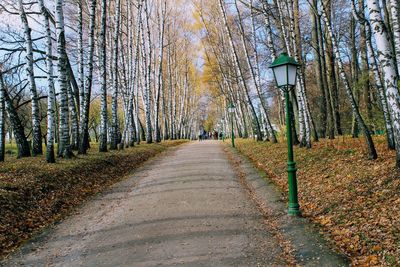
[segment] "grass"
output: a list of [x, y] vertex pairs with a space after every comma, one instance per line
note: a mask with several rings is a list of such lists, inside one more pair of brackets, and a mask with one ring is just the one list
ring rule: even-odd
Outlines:
[[16, 159], [15, 155], [6, 157], [6, 161], [0, 165], [0, 257], [5, 256], [22, 243], [44, 228], [66, 216], [75, 207], [81, 204], [91, 196], [107, 188], [114, 183], [123, 179], [135, 168], [145, 161], [170, 147], [182, 144], [185, 140], [163, 142], [158, 144], [144, 144], [119, 151], [112, 151], [105, 153], [99, 153], [97, 145], [93, 144], [87, 155], [78, 155], [70, 160], [60, 159], [54, 164], [47, 164], [44, 156]]
[[[367, 160], [366, 153], [366, 146], [363, 139], [353, 139], [349, 137], [341, 137], [334, 140], [323, 140], [314, 144], [312, 149], [295, 148], [295, 159], [297, 163], [298, 175], [299, 200], [303, 216], [307, 217], [320, 226], [326, 237], [335, 244], [337, 248], [352, 258], [353, 265], [373, 266], [377, 265], [400, 266], [400, 173], [395, 167], [395, 152], [387, 149], [384, 137], [375, 137], [374, 140], [380, 157], [373, 161]], [[266, 172], [276, 185], [287, 195], [287, 179], [286, 166], [287, 148], [283, 139], [277, 144], [238, 139], [237, 144], [238, 150], [252, 160], [258, 168]]]

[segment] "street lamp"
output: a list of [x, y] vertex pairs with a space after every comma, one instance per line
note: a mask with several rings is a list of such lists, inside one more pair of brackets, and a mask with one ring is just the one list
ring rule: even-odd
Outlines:
[[231, 102], [230, 102], [228, 107], [228, 111], [231, 115], [231, 135], [232, 143], [232, 147], [235, 147], [234, 138], [234, 137], [233, 116], [235, 111], [235, 107], [233, 103]]
[[282, 53], [271, 65], [270, 68], [272, 69], [278, 88], [284, 92], [285, 99], [286, 119], [287, 142], [288, 146], [288, 170], [287, 168], [288, 176], [289, 197], [288, 214], [291, 215], [300, 215], [300, 208], [298, 202], [297, 184], [296, 173], [296, 164], [294, 161], [293, 149], [292, 136], [292, 131], [291, 122], [289, 114], [289, 93], [291, 89], [295, 86], [297, 77], [297, 68], [299, 67], [299, 63], [293, 58], [288, 56], [286, 53]]

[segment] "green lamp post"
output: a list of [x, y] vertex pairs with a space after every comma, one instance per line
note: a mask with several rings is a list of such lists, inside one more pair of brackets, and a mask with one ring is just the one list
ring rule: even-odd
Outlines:
[[235, 147], [234, 136], [234, 125], [233, 120], [235, 109], [235, 107], [233, 103], [231, 101], [228, 106], [228, 111], [231, 115], [231, 133], [232, 147]]
[[283, 53], [271, 64], [270, 68], [274, 71], [273, 72], [278, 88], [284, 92], [285, 99], [286, 119], [287, 142], [288, 148], [288, 170], [287, 168], [288, 176], [289, 195], [288, 214], [291, 215], [300, 215], [300, 208], [298, 202], [297, 182], [296, 175], [296, 164], [294, 161], [294, 157], [293, 150], [291, 122], [289, 114], [289, 94], [290, 90], [294, 87], [296, 83], [297, 73], [297, 69], [299, 66], [295, 59], [289, 56], [285, 53]]

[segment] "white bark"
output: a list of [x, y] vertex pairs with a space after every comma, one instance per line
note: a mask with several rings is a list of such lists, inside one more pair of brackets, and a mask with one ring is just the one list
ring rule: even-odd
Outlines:
[[[80, 122], [84, 121], [83, 120], [84, 98], [84, 58], [83, 37], [83, 1], [85, 0], [78, 0], [78, 78], [79, 98], [79, 102]], [[82, 130], [80, 127], [80, 132], [81, 134]], [[79, 125], [82, 126], [82, 124]]]
[[388, 34], [383, 21], [379, 4], [376, 0], [367, 0], [367, 3], [372, 31], [373, 35], [374, 35], [377, 47], [377, 52], [382, 70], [383, 74], [384, 86], [385, 84], [387, 102], [389, 106], [390, 113], [394, 131], [396, 150], [396, 166], [400, 168], [400, 97], [398, 89], [398, 77], [391, 47]]
[[107, 102], [107, 57], [106, 40], [107, 18], [107, 0], [102, 0], [101, 9], [101, 19], [100, 42], [99, 60], [100, 78], [101, 104], [100, 117], [100, 127], [99, 150], [101, 152], [107, 152], [107, 135], [108, 125]]
[[86, 154], [87, 150], [89, 147], [89, 115], [91, 95], [93, 80], [93, 65], [95, 37], [94, 34], [96, 23], [96, 0], [91, 0], [89, 10], [89, 37], [88, 44], [89, 48], [88, 53], [88, 65], [84, 90], [84, 99], [83, 106], [81, 112], [81, 128], [79, 150], [79, 154]]
[[[144, 105], [145, 110], [146, 132], [146, 143], [152, 143], [152, 133], [151, 110], [151, 81], [152, 65], [151, 67], [152, 53], [151, 37], [150, 28], [150, 15], [147, 0], [144, 3], [144, 12], [145, 16], [146, 28], [145, 28], [143, 26], [142, 37], [142, 44], [145, 63], [145, 68], [147, 69], [144, 76], [145, 80], [144, 93], [145, 107]], [[146, 37], [145, 39], [144, 32], [145, 29], [146, 29]]]
[[399, 75], [400, 73], [400, 32], [399, 11], [399, 0], [390, 0], [390, 8], [391, 12], [392, 26], [394, 41], [396, 59], [397, 65], [397, 70]]
[[158, 60], [159, 64], [157, 82], [157, 87], [154, 106], [155, 107], [154, 114], [154, 121], [155, 127], [154, 126], [155, 137], [154, 135], [156, 142], [162, 141], [161, 140], [159, 124], [159, 119], [160, 99], [160, 95], [163, 90], [164, 90], [163, 75], [163, 61], [164, 43], [165, 21], [166, 11], [166, 7], [167, 3], [166, 0], [164, 0], [162, 4], [161, 11], [161, 15], [159, 21], [160, 25], [159, 36], [159, 51]]
[[119, 134], [118, 109], [118, 69], [119, 42], [120, 28], [120, 0], [117, 0], [115, 4], [115, 13], [114, 32], [113, 43], [114, 41], [113, 54], [113, 67], [114, 71], [113, 84], [112, 105], [111, 138], [110, 149], [114, 150], [118, 148], [119, 139], [118, 132]]
[[[297, 89], [297, 96], [299, 111], [299, 125], [300, 145], [306, 146], [307, 148], [311, 148], [311, 137], [310, 114], [307, 103], [307, 99], [304, 78], [304, 68], [300, 67], [298, 71], [298, 77], [296, 89]], [[295, 16], [294, 12], [294, 8], [290, 2], [287, 6], [288, 7], [289, 21], [289, 30], [292, 41], [293, 47], [293, 54], [297, 62], [302, 63], [301, 52], [301, 44], [296, 41], [299, 36], [297, 36], [299, 30], [296, 26]]]
[[58, 81], [60, 93], [60, 109], [59, 134], [58, 153], [59, 157], [63, 157], [70, 158], [72, 155], [70, 144], [69, 127], [68, 93], [67, 64], [65, 41], [64, 19], [63, 10], [63, 0], [56, 0], [56, 10], [55, 14], [56, 24], [57, 46], [57, 50], [58, 62], [57, 66], [58, 70]]
[[367, 33], [367, 38], [366, 38], [369, 60], [370, 64], [371, 64], [374, 75], [375, 81], [375, 85], [376, 85], [383, 112], [385, 124], [387, 135], [388, 147], [391, 149], [395, 149], [394, 134], [392, 124], [390, 117], [390, 113], [388, 105], [387, 100], [385, 89], [382, 83], [382, 76], [378, 67], [377, 58], [376, 60], [375, 54], [371, 42], [371, 33], [370, 26], [367, 21], [365, 26]]
[[47, 78], [48, 97], [47, 100], [47, 134], [46, 155], [46, 159], [48, 163], [54, 163], [55, 161], [54, 149], [55, 129], [55, 100], [56, 102], [54, 82], [53, 78], [54, 74], [54, 70], [52, 56], [52, 41], [51, 30], [49, 20], [49, 15], [48, 11], [45, 6], [43, 0], [39, 0], [39, 6], [42, 14], [45, 33], [46, 39], [46, 56]]
[[42, 148], [40, 118], [40, 114], [38, 98], [36, 84], [35, 79], [34, 64], [33, 47], [33, 43], [31, 33], [31, 29], [29, 25], [26, 13], [24, 8], [24, 4], [22, 0], [18, 0], [19, 8], [19, 13], [21, 21], [23, 25], [25, 42], [25, 54], [26, 52], [25, 60], [26, 68], [25, 70], [27, 79], [29, 83], [29, 88], [31, 100], [32, 129], [32, 154], [33, 156], [42, 154]]

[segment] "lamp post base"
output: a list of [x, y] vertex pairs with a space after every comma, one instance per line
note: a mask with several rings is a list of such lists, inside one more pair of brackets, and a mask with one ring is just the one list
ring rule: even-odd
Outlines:
[[300, 211], [300, 207], [298, 201], [298, 194], [297, 185], [296, 172], [297, 170], [295, 162], [293, 160], [293, 152], [290, 145], [290, 152], [289, 152], [291, 161], [290, 159], [288, 162], [288, 166], [287, 170], [288, 174], [288, 181], [289, 197], [289, 201], [288, 208], [289, 206], [288, 213], [290, 215], [298, 216], [301, 214]]
[[295, 216], [300, 216], [301, 214], [299, 204], [295, 203], [289, 203], [288, 211], [288, 215]]

